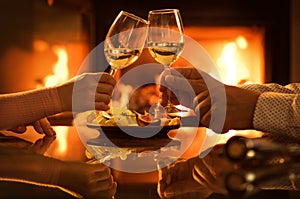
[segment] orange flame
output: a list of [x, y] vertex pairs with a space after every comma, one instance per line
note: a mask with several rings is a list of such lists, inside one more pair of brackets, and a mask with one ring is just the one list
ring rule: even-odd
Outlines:
[[53, 86], [59, 83], [63, 82], [67, 80], [69, 75], [68, 68], [68, 58], [66, 49], [63, 47], [57, 46], [55, 46], [52, 48], [54, 52], [58, 57], [58, 59], [53, 68], [53, 72], [54, 74], [46, 76], [45, 79], [45, 86], [48, 87]]
[[[234, 85], [238, 85], [247, 83], [251, 83], [250, 78], [250, 73], [247, 68], [245, 63], [246, 57], [243, 57], [240, 51], [243, 50], [247, 50], [248, 46], [248, 40], [243, 36], [239, 36], [233, 41], [227, 42], [222, 50], [221, 56], [217, 60], [217, 65], [221, 72], [222, 79], [224, 83]], [[216, 135], [220, 138], [218, 143], [224, 143], [233, 136], [237, 135], [241, 135], [249, 137], [257, 137], [262, 135], [261, 132], [244, 130], [246, 131], [239, 131], [231, 130], [227, 133], [222, 135]], [[211, 134], [211, 130], [207, 130], [207, 135]]]
[[[53, 74], [49, 75], [44, 78], [44, 83], [46, 87], [50, 87], [58, 84], [63, 82], [67, 80], [69, 75], [68, 66], [68, 56], [65, 47], [61, 46], [53, 46], [52, 48], [53, 52], [57, 55], [58, 58], [56, 63], [54, 64], [53, 69]], [[54, 129], [57, 133], [57, 144], [58, 142], [57, 152], [60, 154], [65, 154], [67, 149], [67, 145], [68, 127], [66, 126], [55, 126]]]

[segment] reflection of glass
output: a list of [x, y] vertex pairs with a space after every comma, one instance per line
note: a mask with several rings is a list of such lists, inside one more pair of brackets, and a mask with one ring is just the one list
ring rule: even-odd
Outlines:
[[111, 66], [110, 74], [113, 75], [116, 73], [117, 69], [121, 69], [128, 66], [137, 60], [144, 46], [145, 41], [147, 36], [147, 32], [148, 22], [141, 18], [125, 11], [121, 11], [118, 15], [113, 23], [110, 28], [106, 36], [104, 44], [104, 53], [107, 60]]
[[103, 145], [96, 145], [87, 143], [86, 148], [87, 148], [86, 153], [87, 158], [91, 159], [95, 159], [99, 160], [100, 163], [105, 163], [103, 164], [109, 165], [111, 160], [116, 159], [114, 158], [119, 158], [122, 160], [126, 160], [128, 155], [132, 154], [131, 153], [131, 151], [114, 146], [109, 146], [110, 143], [108, 141], [107, 143], [103, 143]]
[[[156, 61], [164, 65], [164, 74], [170, 69], [171, 64], [175, 62], [179, 57], [183, 49], [184, 45], [183, 25], [182, 21], [181, 16], [178, 9], [162, 9], [160, 10], [151, 10], [148, 15], [149, 26], [148, 39], [148, 48], [150, 53]], [[172, 106], [170, 102], [168, 102], [167, 111], [170, 112], [170, 109]]]
[[[111, 166], [118, 170], [129, 172], [139, 173], [144, 172], [150, 172], [159, 169], [161, 169], [169, 165], [173, 162], [177, 160], [180, 155], [181, 142], [176, 140], [171, 141], [166, 139], [150, 139], [143, 141], [144, 138], [138, 139], [121, 139], [123, 138], [115, 139], [108, 139], [104, 136], [100, 136], [96, 138], [89, 139], [86, 144], [86, 157], [91, 160], [97, 160], [102, 163], [106, 164], [107, 166]], [[117, 164], [111, 165], [111, 162], [116, 159], [117, 159], [125, 164]], [[156, 141], [159, 143], [169, 143], [160, 147], [152, 143]], [[152, 159], [153, 161], [147, 163], [146, 167], [140, 166], [144, 164], [146, 159]], [[119, 145], [122, 141], [123, 146], [117, 146], [112, 142], [117, 142]]]

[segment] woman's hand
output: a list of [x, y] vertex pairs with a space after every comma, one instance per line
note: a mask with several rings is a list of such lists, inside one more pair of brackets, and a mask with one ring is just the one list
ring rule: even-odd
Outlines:
[[56, 133], [53, 128], [52, 128], [50, 123], [47, 118], [43, 118], [39, 120], [34, 122], [31, 124], [25, 125], [21, 125], [14, 128], [8, 129], [8, 130], [16, 133], [21, 134], [26, 132], [27, 128], [28, 125], [32, 125], [37, 133], [42, 134], [44, 134], [48, 136], [55, 136], [56, 134]]
[[81, 112], [89, 110], [108, 110], [111, 97], [116, 81], [112, 76], [107, 73], [101, 72], [99, 73], [84, 73], [80, 75], [76, 76], [70, 80], [57, 87], [58, 92], [62, 105], [63, 111], [68, 111]]
[[60, 176], [58, 180], [58, 185], [64, 187], [81, 194], [85, 198], [90, 199], [105, 198], [110, 199], [116, 194], [117, 184], [114, 180], [113, 176], [112, 176], [110, 168], [105, 165], [95, 161], [95, 163], [63, 162], [63, 165], [61, 169]]

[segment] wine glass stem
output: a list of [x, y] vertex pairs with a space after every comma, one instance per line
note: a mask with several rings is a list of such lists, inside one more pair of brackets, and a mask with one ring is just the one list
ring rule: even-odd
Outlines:
[[[166, 91], [167, 92], [167, 96], [168, 100], [167, 98], [168, 102], [167, 100], [167, 106], [165, 107], [169, 107], [168, 108], [172, 106], [171, 99], [171, 92], [168, 88]], [[169, 74], [167, 75], [171, 74], [171, 67], [168, 65], [164, 65], [165, 74]]]
[[111, 68], [109, 74], [114, 77], [117, 71], [117, 69]]

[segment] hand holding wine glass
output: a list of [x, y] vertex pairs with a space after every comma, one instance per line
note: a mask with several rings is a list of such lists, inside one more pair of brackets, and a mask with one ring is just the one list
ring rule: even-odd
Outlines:
[[140, 55], [142, 51], [147, 37], [148, 29], [148, 21], [141, 18], [131, 13], [125, 12], [126, 11], [121, 11], [116, 18], [110, 28], [106, 36], [104, 44], [104, 53], [107, 60], [111, 67], [110, 74], [114, 76], [117, 70], [124, 68], [130, 65], [137, 60]]
[[[148, 39], [148, 48], [150, 53], [155, 60], [160, 63], [164, 65], [164, 69], [163, 74], [166, 75], [169, 71], [172, 63], [174, 63], [179, 57], [182, 51], [183, 51], [184, 43], [183, 25], [180, 13], [178, 9], [161, 9], [159, 10], [151, 10], [148, 15], [149, 26]], [[165, 108], [167, 112], [173, 112], [175, 108], [169, 101], [168, 104]], [[160, 117], [161, 108], [160, 101], [155, 111], [156, 118]], [[170, 90], [167, 91], [170, 92]]]

